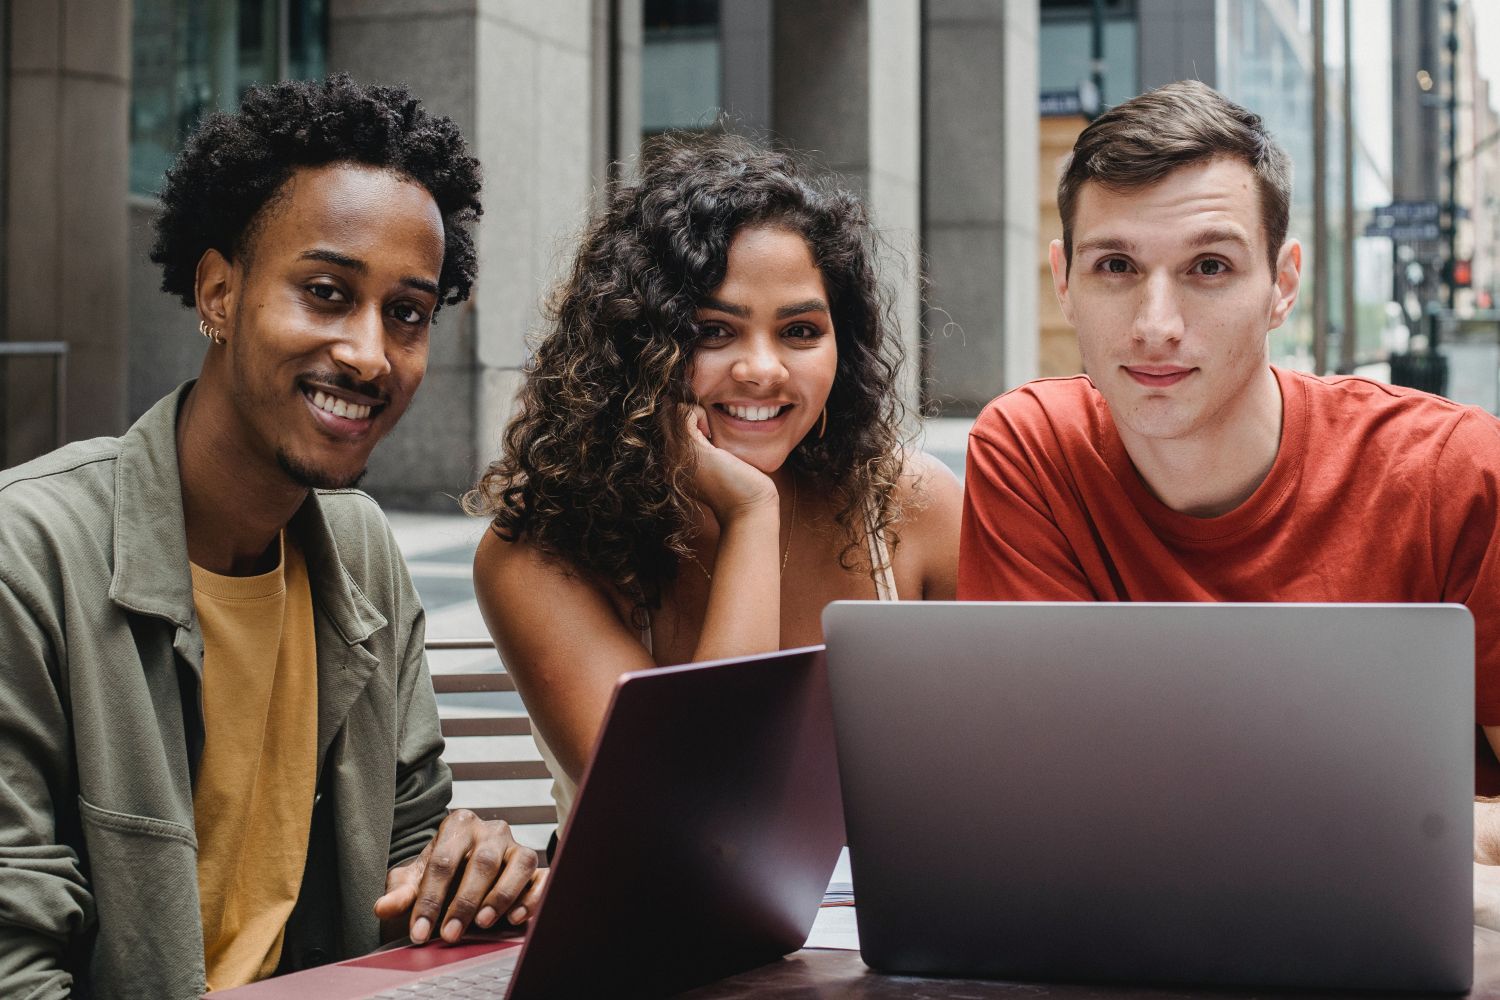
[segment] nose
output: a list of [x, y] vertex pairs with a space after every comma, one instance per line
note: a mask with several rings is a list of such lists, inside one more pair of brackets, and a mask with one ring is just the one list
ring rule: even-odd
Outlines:
[[368, 382], [378, 381], [390, 372], [391, 367], [388, 355], [385, 325], [379, 309], [372, 307], [351, 311], [332, 347], [331, 355], [336, 364], [358, 380]]
[[782, 384], [787, 378], [787, 369], [773, 338], [752, 337], [745, 340], [743, 348], [735, 360], [731, 370], [732, 376], [738, 381], [763, 388]]
[[1181, 340], [1186, 326], [1171, 274], [1161, 271], [1149, 275], [1140, 285], [1140, 298], [1136, 307], [1133, 334], [1135, 340], [1151, 348], [1171, 345]]

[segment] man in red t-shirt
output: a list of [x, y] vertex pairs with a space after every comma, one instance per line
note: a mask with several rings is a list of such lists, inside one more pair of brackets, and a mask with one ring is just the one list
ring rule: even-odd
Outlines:
[[[1298, 298], [1302, 247], [1287, 237], [1291, 164], [1254, 115], [1196, 81], [1153, 90], [1107, 112], [1082, 132], [1058, 189], [1064, 236], [1050, 246], [1051, 271], [1062, 311], [1078, 335], [1086, 376], [1035, 381], [999, 397], [982, 412], [970, 436], [958, 586], [960, 600], [1332, 601], [1462, 602], [1476, 621], [1478, 790], [1500, 794], [1500, 768], [1490, 747], [1500, 745], [1500, 421], [1476, 408], [1358, 378], [1319, 378], [1270, 366], [1267, 333], [1283, 324]], [[1500, 805], [1476, 808], [1476, 859], [1500, 863]]]

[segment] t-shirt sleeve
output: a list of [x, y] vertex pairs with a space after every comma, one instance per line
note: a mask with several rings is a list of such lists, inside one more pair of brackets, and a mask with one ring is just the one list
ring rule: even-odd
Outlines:
[[970, 436], [967, 456], [957, 592], [959, 600], [1097, 600], [1066, 536], [1056, 522], [1030, 456], [1036, 445], [994, 404], [983, 412]]
[[1481, 725], [1500, 725], [1500, 524], [1496, 524], [1500, 506], [1500, 420], [1475, 409], [1462, 416], [1445, 443], [1434, 472], [1433, 488], [1435, 551], [1452, 553], [1446, 567], [1437, 567], [1443, 578], [1442, 599], [1466, 604], [1475, 621], [1476, 721]]

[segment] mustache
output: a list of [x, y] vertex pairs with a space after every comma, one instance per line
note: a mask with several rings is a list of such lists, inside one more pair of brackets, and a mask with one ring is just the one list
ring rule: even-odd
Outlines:
[[308, 370], [299, 375], [299, 381], [340, 389], [356, 394], [378, 400], [380, 405], [386, 405], [390, 400], [389, 394], [376, 383], [356, 380], [344, 372], [331, 370]]

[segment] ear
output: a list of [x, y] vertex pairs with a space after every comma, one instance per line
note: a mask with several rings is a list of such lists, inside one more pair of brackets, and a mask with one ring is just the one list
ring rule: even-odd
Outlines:
[[1055, 293], [1064, 316], [1070, 326], [1075, 326], [1069, 295], [1069, 282], [1068, 265], [1062, 240], [1054, 238], [1049, 247], [1049, 259]]
[[233, 315], [237, 290], [237, 275], [233, 265], [220, 251], [211, 248], [204, 253], [197, 265], [195, 277], [195, 302], [200, 318], [210, 326], [226, 332], [232, 325], [229, 318]]
[[1268, 323], [1268, 331], [1281, 327], [1295, 304], [1299, 293], [1302, 256], [1300, 241], [1289, 238], [1283, 245], [1278, 255], [1277, 266], [1274, 283], [1274, 293]]

